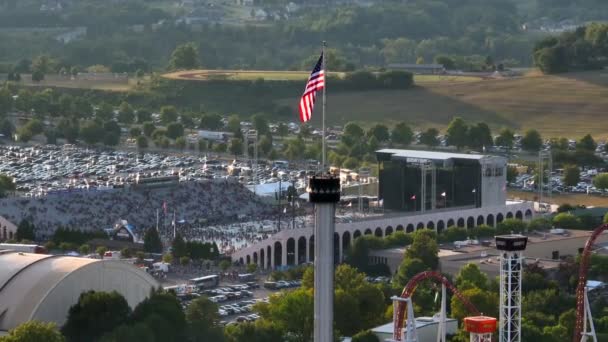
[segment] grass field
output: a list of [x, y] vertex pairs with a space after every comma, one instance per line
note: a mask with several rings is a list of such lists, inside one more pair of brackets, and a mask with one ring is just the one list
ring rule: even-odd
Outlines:
[[[608, 138], [608, 72], [575, 73], [556, 76], [534, 76], [504, 79], [470, 80], [466, 82], [445, 81], [429, 82], [418, 82], [418, 87], [406, 90], [357, 92], [332, 94], [328, 88], [328, 121], [332, 123], [342, 123], [348, 121], [375, 122], [388, 122], [405, 121], [419, 128], [432, 126], [443, 129], [454, 116], [461, 116], [471, 122], [482, 121], [489, 123], [494, 129], [509, 127], [521, 132], [530, 128], [536, 128], [545, 136], [564, 136], [575, 138], [591, 133], [595, 137]], [[279, 99], [278, 103], [295, 107], [296, 101], [292, 99]], [[320, 115], [313, 115], [313, 119], [318, 119]]]

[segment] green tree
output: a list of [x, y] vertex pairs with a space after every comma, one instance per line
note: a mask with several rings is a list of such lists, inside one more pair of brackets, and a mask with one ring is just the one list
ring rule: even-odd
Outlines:
[[186, 141], [184, 137], [183, 136], [181, 137], [177, 137], [179, 138], [175, 139], [175, 145], [178, 149], [183, 150], [186, 146]]
[[501, 130], [499, 134], [496, 138], [495, 143], [498, 146], [507, 147], [505, 148], [510, 149], [513, 147], [514, 139], [514, 134], [512, 130], [504, 128], [506, 129]]
[[84, 244], [79, 247], [79, 253], [82, 255], [88, 255], [90, 252], [90, 246], [88, 244]]
[[277, 133], [280, 137], [284, 137], [288, 135], [289, 133], [289, 129], [287, 125], [285, 123], [281, 122], [278, 126], [277, 129]]
[[391, 141], [396, 144], [407, 146], [412, 143], [413, 135], [413, 131], [405, 122], [401, 122], [396, 125], [391, 132]]
[[107, 251], [107, 248], [104, 246], [100, 246], [96, 248], [96, 254], [98, 254], [102, 259]]
[[539, 151], [543, 144], [543, 142], [540, 133], [534, 129], [531, 129], [526, 132], [524, 136], [521, 140], [521, 145], [523, 150], [531, 152], [535, 152]]
[[164, 254], [162, 258], [162, 261], [169, 264], [172, 264], [174, 259], [172, 254]]
[[111, 331], [128, 320], [130, 312], [130, 308], [124, 297], [115, 291], [111, 292], [101, 292], [89, 291], [81, 294], [77, 303], [69, 309], [67, 320], [61, 331], [66, 337], [67, 341], [94, 341], [104, 334]]
[[244, 147], [243, 142], [241, 139], [232, 138], [230, 142], [229, 152], [236, 157], [240, 155], [242, 155]]
[[15, 127], [11, 121], [7, 118], [4, 118], [0, 123], [0, 134], [3, 134], [6, 138], [11, 139], [12, 139], [13, 135], [15, 132]]
[[466, 288], [478, 288], [482, 290], [488, 290], [488, 279], [485, 273], [481, 272], [478, 266], [473, 263], [469, 263], [460, 269], [456, 277], [455, 284], [457, 288], [461, 291]]
[[136, 144], [138, 149], [144, 149], [148, 147], [148, 141], [146, 137], [141, 135], [136, 138]]
[[213, 131], [221, 129], [223, 125], [222, 121], [222, 117], [218, 114], [213, 113], [211, 114], [206, 113], [202, 115], [200, 119], [199, 128], [204, 129], [211, 130]]
[[253, 123], [253, 128], [257, 131], [260, 136], [263, 135], [270, 133], [270, 131], [268, 121], [265, 115], [260, 113], [256, 114], [255, 114], [251, 117], [252, 125]]
[[172, 253], [175, 258], [179, 258], [183, 256], [187, 256], [187, 251], [185, 242], [183, 238], [180, 233], [177, 233], [174, 238], [172, 242]]
[[16, 189], [16, 185], [13, 178], [4, 174], [0, 174], [0, 198], [6, 197], [7, 193], [11, 193], [15, 191]]
[[557, 46], [553, 47], [548, 47], [540, 49], [535, 51], [533, 56], [535, 64], [543, 73], [550, 74], [564, 72], [568, 71], [568, 67], [567, 53], [565, 48], [561, 46]]
[[128, 342], [135, 341], [158, 342], [155, 337], [148, 324], [144, 323], [138, 323], [131, 325], [127, 323], [121, 325], [110, 332], [104, 335], [98, 340], [101, 342]]
[[133, 256], [132, 251], [127, 247], [123, 247], [125, 248], [121, 249], [121, 258], [128, 259], [132, 257]]
[[229, 132], [236, 134], [241, 131], [241, 128], [239, 116], [233, 115], [229, 117], [226, 127], [227, 128]]
[[484, 148], [488, 148], [493, 146], [493, 140], [490, 128], [486, 123], [480, 122], [475, 125], [470, 127], [469, 132], [469, 143], [471, 147], [479, 149]]
[[448, 145], [456, 146], [459, 150], [464, 147], [470, 145], [470, 141], [468, 133], [469, 132], [469, 128], [465, 122], [461, 117], [455, 117], [448, 126], [446, 134], [447, 142]]
[[238, 324], [226, 326], [225, 331], [226, 342], [257, 342], [280, 341], [284, 341], [282, 329], [275, 323], [264, 319], [265, 320], [259, 320], [254, 323], [245, 322]]
[[368, 138], [375, 137], [378, 142], [381, 143], [388, 141], [390, 137], [388, 128], [384, 125], [380, 124], [376, 124], [368, 130], [367, 134]]
[[253, 263], [246, 265], [246, 269], [248, 273], [252, 273], [256, 272], [257, 268], [257, 265]]
[[166, 125], [177, 121], [178, 117], [178, 113], [176, 108], [173, 106], [162, 106], [160, 112], [160, 119], [162, 123]]
[[418, 258], [411, 258], [407, 257], [409, 258], [404, 258], [398, 269], [397, 273], [394, 280], [394, 286], [400, 289], [404, 287], [415, 275], [421, 272], [429, 270], [429, 266], [425, 265], [423, 261]]
[[370, 330], [366, 330], [358, 333], [353, 336], [351, 341], [354, 342], [381, 342], [379, 338], [372, 332]]
[[284, 146], [286, 147], [284, 153], [287, 158], [292, 161], [299, 160], [303, 158], [305, 149], [305, 145], [304, 141], [300, 138], [295, 138], [293, 139], [289, 139]]
[[12, 109], [13, 103], [13, 99], [11, 93], [7, 87], [3, 87], [1, 88], [0, 89], [0, 115], [4, 115], [5, 114], [10, 110]]
[[593, 178], [593, 184], [596, 188], [601, 190], [604, 191], [608, 188], [608, 173], [601, 173], [599, 174]]
[[[556, 215], [553, 219], [553, 225], [558, 228], [575, 229], [581, 228], [581, 223], [579, 219], [574, 215], [570, 213], [567, 213], [563, 212], [565, 213], [560, 213]], [[583, 227], [586, 228], [593, 228], [591, 227]]]
[[145, 136], [148, 137], [152, 136], [152, 134], [156, 129], [156, 128], [153, 122], [147, 121], [149, 122], [144, 122], [142, 129]]
[[106, 133], [101, 125], [96, 121], [86, 121], [80, 129], [80, 134], [82, 139], [89, 145], [93, 145], [101, 141]]
[[526, 223], [518, 219], [508, 218], [497, 224], [497, 229], [496, 227], [497, 234], [508, 234], [515, 233], [513, 234], [523, 233], [527, 228]]
[[9, 331], [8, 336], [0, 337], [0, 341], [5, 342], [38, 342], [42, 341], [47, 342], [64, 342], [65, 340], [64, 336], [59, 331], [54, 323], [45, 323], [32, 320], [21, 324], [15, 328]]
[[112, 120], [114, 117], [114, 108], [110, 104], [106, 102], [102, 102], [99, 106], [95, 112], [95, 117], [100, 120], [105, 122], [106, 121]]
[[207, 148], [207, 144], [206, 140], [202, 139], [199, 139], [198, 142], [198, 148], [199, 152], [204, 152]]
[[312, 340], [314, 322], [313, 315], [314, 300], [312, 292], [312, 289], [298, 289], [294, 291], [273, 296], [270, 297], [270, 304], [260, 306], [260, 313], [263, 319], [274, 323], [285, 333], [292, 337], [291, 341], [298, 342], [307, 342]]
[[182, 124], [180, 123], [174, 122], [167, 125], [166, 136], [174, 140], [184, 135], [184, 128]]
[[144, 123], [152, 120], [152, 114], [149, 109], [143, 108], [141, 108], [136, 111], [137, 121], [138, 123], [142, 124]]
[[129, 131], [129, 136], [132, 138], [137, 138], [141, 136], [142, 132], [140, 128], [138, 127], [132, 127]]
[[200, 66], [200, 62], [197, 44], [193, 43], [189, 43], [178, 45], [172, 53], [169, 62], [168, 70], [190, 69], [195, 69]]
[[428, 128], [426, 131], [421, 134], [420, 139], [420, 143], [429, 147], [435, 147], [439, 145], [439, 141], [437, 137], [439, 134], [438, 130], [434, 128]]
[[145, 323], [157, 341], [170, 342], [180, 342], [186, 340], [187, 323], [184, 312], [179, 301], [174, 295], [160, 291], [154, 293], [148, 298], [141, 302], [133, 311], [131, 318], [131, 322], [138, 323]]
[[118, 111], [118, 120], [120, 123], [127, 124], [131, 124], [134, 122], [135, 118], [135, 114], [133, 109], [130, 104], [124, 101], [120, 104]]
[[120, 140], [121, 129], [119, 125], [115, 121], [111, 120], [104, 123], [103, 128], [105, 132], [104, 137], [103, 135], [102, 141], [105, 145], [110, 146], [115, 146], [119, 144]]
[[579, 141], [576, 146], [578, 150], [584, 150], [594, 152], [596, 149], [597, 145], [595, 141], [591, 135], [587, 134], [582, 138]]
[[565, 186], [576, 186], [580, 181], [580, 170], [577, 166], [573, 165], [565, 165], [564, 168], [563, 178], [562, 180]]
[[[497, 293], [484, 290], [474, 287], [461, 291], [462, 296], [469, 300], [476, 308], [486, 316], [497, 317], [498, 313], [499, 302]], [[467, 307], [454, 295], [451, 300], [451, 308], [452, 316], [460, 321], [469, 316], [470, 314]]]
[[30, 222], [28, 220], [24, 219], [19, 224], [15, 235], [15, 239], [18, 241], [25, 240], [34, 241], [35, 239], [35, 229], [34, 225]]
[[193, 300], [187, 308], [185, 314], [188, 325], [190, 338], [194, 341], [220, 341], [224, 340], [223, 330], [219, 324], [220, 319], [218, 311], [218, 306], [207, 298], [203, 296]]
[[434, 232], [430, 230], [419, 230], [413, 233], [414, 237], [412, 243], [406, 252], [406, 257], [411, 258], [418, 258], [428, 267], [432, 270], [436, 270], [439, 262], [438, 255], [439, 250], [436, 239], [436, 236]]
[[216, 145], [215, 144], [214, 151], [217, 153], [225, 153], [227, 151], [227, 147], [228, 147], [226, 143], [220, 143]]
[[222, 260], [219, 265], [221, 270], [224, 272], [225, 272], [230, 268], [231, 264], [231, 262], [227, 260]]
[[348, 122], [344, 127], [344, 131], [342, 137], [342, 142], [347, 145], [351, 145], [359, 141], [364, 137], [365, 133], [363, 129], [357, 124], [353, 122]]
[[516, 167], [514, 166], [507, 166], [507, 176], [506, 174], [507, 182], [510, 183], [515, 182], [517, 178], [518, 174], [518, 171]]
[[[259, 143], [258, 142], [260, 152], [264, 155], [267, 156], [270, 154], [273, 149], [272, 135], [266, 135], [260, 138]], [[311, 147], [310, 144], [309, 147]]]
[[163, 244], [160, 239], [157, 229], [152, 227], [147, 229], [144, 235], [144, 251], [148, 253], [161, 253], [163, 250]]

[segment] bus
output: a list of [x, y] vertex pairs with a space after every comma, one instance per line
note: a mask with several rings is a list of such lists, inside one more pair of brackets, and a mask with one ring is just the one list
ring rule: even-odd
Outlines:
[[22, 252], [40, 254], [47, 254], [48, 252], [45, 247], [33, 244], [16, 244], [4, 243], [0, 243], [0, 250], [11, 250], [17, 252]]
[[199, 288], [199, 289], [204, 288], [210, 288], [217, 287], [219, 284], [219, 276], [217, 275], [208, 275], [210, 276], [206, 276], [190, 279], [190, 284], [195, 286]]

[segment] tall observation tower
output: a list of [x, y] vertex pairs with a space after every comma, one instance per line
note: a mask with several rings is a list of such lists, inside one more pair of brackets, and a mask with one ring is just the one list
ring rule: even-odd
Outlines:
[[521, 342], [521, 290], [523, 271], [523, 252], [526, 247], [528, 238], [521, 235], [504, 235], [502, 236], [496, 236], [496, 247], [501, 252], [500, 259], [500, 291], [499, 342]]

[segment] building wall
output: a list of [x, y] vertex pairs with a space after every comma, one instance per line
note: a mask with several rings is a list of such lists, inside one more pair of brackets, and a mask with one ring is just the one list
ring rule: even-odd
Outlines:
[[[441, 231], [452, 225], [464, 227], [474, 227], [484, 223], [494, 227], [501, 220], [511, 217], [527, 220], [532, 219], [534, 214], [532, 202], [513, 202], [506, 205], [490, 207], [453, 210], [440, 210], [413, 215], [387, 216], [377, 217], [346, 223], [337, 223], [335, 229], [335, 240], [337, 244], [335, 259], [338, 262], [342, 260], [345, 252], [355, 238], [364, 235], [373, 234], [380, 237], [386, 236], [398, 231], [410, 232], [427, 227], [436, 231]], [[231, 255], [232, 261], [245, 263], [256, 263], [261, 268], [274, 268], [283, 265], [292, 265], [303, 262], [312, 262], [314, 254], [310, 243], [314, 243], [313, 226], [304, 228], [284, 230], [265, 239], [235, 252]], [[295, 262], [288, 262], [287, 252], [290, 248], [290, 253], [295, 253]], [[303, 250], [299, 248], [299, 241], [303, 241]], [[275, 253], [280, 254], [280, 257], [275, 258]], [[267, 261], [270, 254], [270, 262]]]
[[0, 241], [4, 241], [13, 239], [15, 237], [17, 229], [17, 226], [2, 216], [0, 216]]
[[501, 157], [490, 157], [482, 159], [481, 163], [482, 167], [481, 196], [481, 206], [484, 207], [500, 205], [506, 202], [506, 160]]

